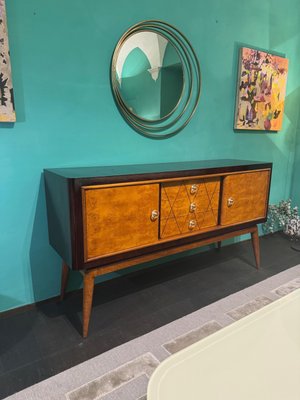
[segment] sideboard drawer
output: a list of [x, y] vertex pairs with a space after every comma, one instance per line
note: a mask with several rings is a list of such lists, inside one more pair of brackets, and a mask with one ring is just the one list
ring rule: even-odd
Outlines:
[[161, 188], [161, 207], [160, 230], [160, 238], [165, 238], [190, 233], [214, 226], [218, 225], [218, 215], [220, 188], [220, 177], [212, 178], [190, 180], [186, 180], [178, 182], [162, 183]]
[[242, 173], [229, 175], [224, 178], [221, 214], [221, 225], [227, 225], [254, 220], [266, 217], [268, 202], [268, 198], [270, 179], [270, 170], [262, 170], [264, 171]]
[[141, 185], [119, 186], [102, 188], [82, 187], [83, 211], [84, 243], [84, 253], [85, 261], [106, 255], [155, 243], [158, 239], [158, 217], [151, 218], [151, 214], [153, 210], [159, 210], [159, 184], [145, 184]]

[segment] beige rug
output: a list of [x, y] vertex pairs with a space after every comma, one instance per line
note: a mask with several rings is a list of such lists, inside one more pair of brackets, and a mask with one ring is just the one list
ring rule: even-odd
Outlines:
[[257, 310], [300, 287], [300, 264], [248, 288], [234, 294], [140, 337], [74, 367], [9, 397], [6, 399], [13, 400], [141, 400], [146, 400], [147, 385], [149, 378], [158, 364], [170, 355], [247, 315]]

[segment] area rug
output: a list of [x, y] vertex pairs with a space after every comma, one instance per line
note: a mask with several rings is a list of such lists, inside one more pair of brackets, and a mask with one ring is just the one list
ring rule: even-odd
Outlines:
[[8, 400], [146, 400], [147, 385], [151, 375], [160, 362], [176, 352], [257, 310], [300, 287], [300, 264], [250, 287], [229, 296], [212, 304], [140, 337], [115, 348], [48, 379], [6, 398]]

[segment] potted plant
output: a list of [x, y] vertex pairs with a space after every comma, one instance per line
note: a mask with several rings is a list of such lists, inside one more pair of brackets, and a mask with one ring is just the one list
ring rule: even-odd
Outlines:
[[279, 230], [281, 230], [292, 239], [298, 239], [300, 235], [300, 217], [298, 213], [299, 211], [297, 206], [293, 207], [292, 208], [291, 199], [286, 200], [282, 200], [277, 204], [269, 205], [267, 221], [263, 226], [264, 233], [273, 233]]

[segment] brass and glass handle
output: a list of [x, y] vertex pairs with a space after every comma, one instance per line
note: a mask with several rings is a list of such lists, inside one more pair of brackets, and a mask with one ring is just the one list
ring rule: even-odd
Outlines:
[[197, 184], [193, 184], [192, 186], [191, 184], [190, 192], [191, 194], [195, 194], [198, 190], [198, 185]]
[[159, 215], [159, 211], [157, 210], [152, 210], [150, 218], [152, 222], [156, 221], [158, 219]]
[[189, 223], [188, 228], [191, 230], [193, 230], [196, 226], [197, 225], [196, 220], [190, 220]]
[[231, 197], [230, 196], [227, 200], [227, 206], [230, 207], [234, 204], [234, 199]]
[[191, 203], [189, 208], [190, 212], [195, 212], [197, 207], [196, 204], [197, 203]]

